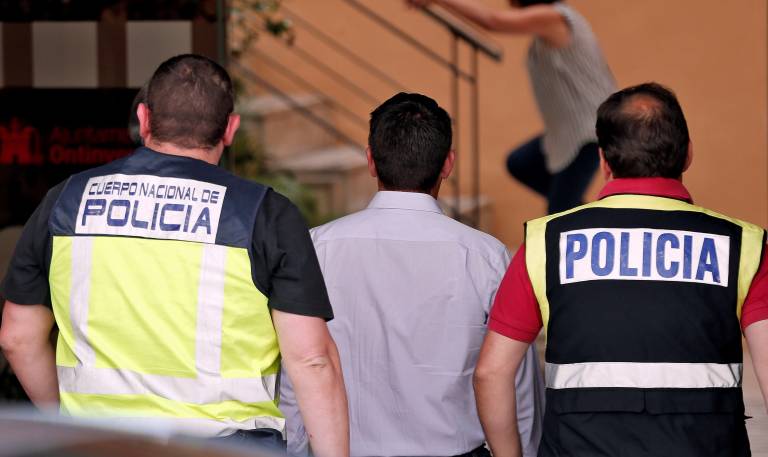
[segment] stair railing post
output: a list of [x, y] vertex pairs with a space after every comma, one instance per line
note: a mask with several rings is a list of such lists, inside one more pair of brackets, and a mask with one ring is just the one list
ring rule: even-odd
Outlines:
[[[217, 52], [218, 62], [222, 67], [227, 68], [228, 64], [227, 29], [228, 10], [227, 9], [226, 0], [216, 0], [216, 25], [217, 47]], [[226, 147], [221, 161], [222, 166], [228, 170], [233, 171], [235, 162], [231, 148]]]
[[459, 53], [459, 35], [452, 31], [451, 58], [451, 93], [453, 117], [453, 133], [454, 131], [453, 145], [456, 152], [456, 157], [453, 170], [453, 180], [454, 184], [453, 188], [454, 196], [454, 200], [452, 210], [453, 216], [456, 220], [461, 221], [460, 202], [461, 189], [460, 172], [462, 159], [459, 151], [460, 147], [460, 86]]
[[474, 204], [473, 219], [471, 225], [477, 229], [480, 225], [480, 217], [481, 213], [480, 209], [480, 138], [479, 107], [479, 67], [478, 50], [477, 46], [472, 46], [471, 68], [472, 102], [472, 151], [473, 163], [472, 196]]

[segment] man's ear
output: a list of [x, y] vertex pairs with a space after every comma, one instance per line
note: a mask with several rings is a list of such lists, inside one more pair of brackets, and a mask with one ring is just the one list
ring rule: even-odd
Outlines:
[[455, 160], [455, 152], [452, 148], [447, 155], [440, 173], [440, 178], [444, 180], [448, 178], [451, 174], [454, 166]]
[[137, 116], [139, 123], [139, 134], [145, 145], [150, 137], [150, 112], [147, 105], [144, 103], [139, 103], [137, 107]]
[[693, 146], [691, 141], [689, 141], [686, 160], [684, 167], [683, 172], [687, 171], [691, 165], [693, 161]]
[[366, 148], [366, 158], [367, 158], [369, 174], [373, 177], [376, 178], [378, 177], [376, 168], [375, 163], [372, 156], [372, 152], [370, 146], [369, 146], [367, 147]]
[[222, 141], [224, 146], [230, 146], [234, 140], [235, 135], [240, 125], [240, 114], [229, 114], [228, 121]]
[[606, 181], [613, 179], [613, 173], [605, 157], [604, 151], [599, 147], [598, 151], [600, 159], [600, 169], [603, 176]]

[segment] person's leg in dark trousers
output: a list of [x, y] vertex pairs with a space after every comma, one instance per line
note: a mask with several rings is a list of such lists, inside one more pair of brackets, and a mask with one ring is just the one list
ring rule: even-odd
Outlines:
[[588, 143], [582, 146], [574, 161], [560, 172], [553, 175], [547, 196], [548, 200], [548, 215], [570, 209], [583, 204], [583, 197], [599, 165], [598, 145], [594, 143]]
[[277, 455], [281, 456], [285, 455], [286, 443], [283, 439], [282, 435], [278, 430], [264, 428], [264, 429], [241, 430], [231, 435], [223, 437], [215, 438], [212, 440], [222, 444], [234, 446], [242, 448], [249, 448], [264, 451], [266, 455]]
[[541, 195], [545, 197], [549, 196], [552, 176], [547, 169], [544, 155], [541, 146], [542, 137], [539, 136], [522, 145], [511, 152], [508, 157], [506, 163], [508, 172], [517, 180]]

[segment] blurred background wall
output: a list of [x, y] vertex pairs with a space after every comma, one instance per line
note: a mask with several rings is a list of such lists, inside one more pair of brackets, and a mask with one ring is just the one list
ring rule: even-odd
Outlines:
[[[763, 0], [745, 0], [735, 3], [707, 0], [648, 0], [641, 2], [630, 0], [574, 0], [569, 2], [590, 20], [620, 86], [655, 80], [675, 89], [687, 116], [695, 150], [694, 165], [684, 178], [697, 203], [766, 226], [768, 222], [768, 146], [767, 3]], [[531, 94], [524, 64], [529, 39], [495, 34], [493, 38], [505, 51], [502, 63], [480, 58], [480, 83], [481, 193], [489, 197], [493, 218], [487, 227], [511, 248], [522, 240], [522, 221], [544, 214], [545, 201], [508, 177], [503, 165], [508, 150], [541, 131], [542, 125]], [[289, 0], [283, 3], [288, 12], [310, 22], [399, 80], [406, 88], [433, 96], [450, 111], [450, 73], [425, 57], [404, 41], [363, 16], [343, 0]], [[332, 94], [352, 110], [365, 116], [375, 105], [349, 92], [342, 82], [316, 69], [289, 47], [265, 35], [238, 59], [242, 64], [289, 93], [305, 92], [274, 65], [273, 58]], [[450, 56], [450, 40], [447, 31], [420, 13], [406, 8], [400, 0], [370, 0], [361, 2], [416, 37], [442, 56]], [[395, 91], [359, 69], [295, 24], [295, 47], [317, 57], [343, 75], [357, 81], [382, 102]], [[466, 120], [470, 114], [469, 86], [463, 83], [459, 117]], [[466, 152], [470, 145], [466, 123], [459, 133], [458, 153]], [[365, 127], [346, 125], [346, 131], [358, 141], [365, 142]], [[469, 48], [462, 46], [460, 56], [463, 69], [470, 66]], [[603, 182], [597, 176], [588, 195], [593, 199]], [[501, 9], [507, 4], [505, 0], [483, 0]], [[334, 122], [343, 126], [346, 120], [337, 116]], [[255, 84], [251, 90], [258, 94], [264, 90]]]
[[[469, 195], [472, 185], [471, 84], [461, 81], [458, 113], [452, 99], [451, 69], [436, 61], [451, 59], [451, 36], [445, 27], [399, 0], [285, 0], [266, 22], [258, 9], [275, 2], [260, 0], [232, 0], [228, 27], [229, 67], [237, 80], [240, 112], [244, 113], [243, 133], [225, 164], [239, 174], [266, 181], [295, 199], [313, 225], [365, 206], [376, 186], [366, 173], [364, 155], [369, 111], [400, 89], [432, 95], [458, 119], [457, 140], [462, 195]], [[768, 226], [768, 3], [763, 0], [741, 0], [737, 5], [713, 0], [645, 0], [572, 0], [572, 4], [590, 20], [620, 87], [654, 79], [676, 90], [689, 120], [696, 159], [685, 180], [698, 204]], [[124, 91], [114, 127], [127, 121], [127, 101], [160, 61], [173, 54], [194, 51], [220, 57], [222, 48], [215, 20], [222, 2], [186, 0], [165, 3], [112, 1], [107, 8], [79, 2], [46, 1], [61, 11], [30, 2], [0, 2], [0, 85], [0, 124], [6, 136], [14, 128], [12, 121], [21, 119], [22, 134], [30, 118], [49, 112], [47, 124], [88, 124], [89, 108], [79, 106], [78, 121], [53, 112], [72, 113], [63, 101], [39, 109], [35, 103], [60, 89], [77, 98], [74, 88], [94, 99], [105, 100], [97, 90]], [[524, 65], [529, 39], [507, 35], [487, 36], [504, 52], [502, 61], [479, 57], [479, 185], [483, 210], [480, 225], [513, 248], [522, 240], [522, 222], [544, 214], [545, 201], [508, 177], [503, 163], [510, 149], [542, 131], [542, 125], [532, 97]], [[42, 196], [45, 190], [37, 168], [13, 164], [2, 169], [2, 228], [23, 222], [36, 203], [26, 194]], [[470, 73], [473, 61], [469, 45], [459, 44], [459, 70]], [[55, 167], [61, 179], [78, 168], [98, 163], [81, 164]], [[360, 4], [390, 23], [386, 25], [361, 12]], [[594, 198], [603, 181], [597, 175], [587, 197]], [[77, 148], [80, 136], [72, 134], [67, 147]], [[502, 9], [507, 0], [481, 0]], [[364, 69], [360, 61], [376, 69], [384, 78]], [[451, 182], [443, 190], [444, 197], [454, 194]], [[36, 193], [24, 191], [23, 187], [40, 187]], [[131, 146], [120, 143], [121, 155]], [[24, 93], [35, 96], [26, 104]], [[26, 199], [23, 212], [15, 210]], [[474, 202], [463, 202], [465, 212]]]

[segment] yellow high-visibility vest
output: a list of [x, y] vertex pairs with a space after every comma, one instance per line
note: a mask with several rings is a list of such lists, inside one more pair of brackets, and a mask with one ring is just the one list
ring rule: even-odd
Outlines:
[[[71, 177], [51, 214], [53, 242], [49, 278], [54, 315], [60, 329], [56, 357], [62, 413], [77, 416], [137, 419], [166, 418], [195, 433], [205, 436], [229, 435], [239, 429], [270, 428], [283, 431], [285, 422], [278, 408], [279, 347], [265, 296], [254, 284], [249, 250], [256, 211], [266, 189], [197, 161], [158, 163], [158, 154], [141, 150], [124, 160]], [[163, 170], [163, 178], [149, 173]]]

